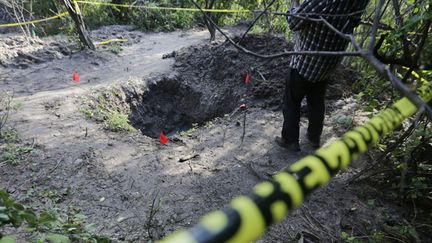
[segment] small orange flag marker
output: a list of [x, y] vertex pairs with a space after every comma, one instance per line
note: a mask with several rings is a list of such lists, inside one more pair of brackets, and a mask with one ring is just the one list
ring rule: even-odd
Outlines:
[[161, 130], [160, 132], [160, 142], [164, 145], [166, 145], [167, 144], [169, 140], [166, 136]]
[[79, 74], [75, 71], [73, 74], [73, 82], [78, 83], [80, 83], [80, 78]]

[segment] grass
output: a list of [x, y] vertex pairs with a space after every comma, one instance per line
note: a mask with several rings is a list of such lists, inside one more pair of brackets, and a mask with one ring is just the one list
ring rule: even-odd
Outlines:
[[87, 107], [80, 110], [86, 117], [86, 118], [94, 120], [99, 122], [103, 122], [104, 128], [110, 131], [117, 132], [132, 132], [137, 130], [131, 125], [127, 115], [119, 111], [114, 110], [109, 110], [99, 105], [94, 108]]
[[105, 127], [109, 130], [114, 132], [127, 131], [131, 132], [136, 130], [135, 128], [131, 126], [128, 117], [128, 115], [120, 113], [121, 112], [115, 111], [109, 111], [106, 117], [105, 123]]
[[182, 136], [190, 136], [197, 130], [199, 126], [198, 123], [193, 123], [191, 128], [187, 129], [189, 130], [181, 131], [180, 134]]
[[16, 143], [20, 141], [20, 138], [18, 133], [16, 129], [12, 127], [6, 126], [0, 130], [0, 142], [9, 143]]
[[24, 146], [9, 144], [9, 143], [4, 146], [1, 158], [0, 159], [3, 163], [4, 162], [14, 165], [18, 165], [25, 161], [28, 154], [29, 154], [34, 150], [33, 146]]
[[109, 51], [110, 51], [115, 54], [118, 55], [123, 51], [123, 48], [120, 46], [115, 44], [113, 45], [112, 45], [108, 47]]
[[114, 87], [107, 91], [98, 93], [92, 96], [85, 99], [83, 107], [82, 106], [81, 111], [87, 118], [104, 124], [104, 128], [110, 131], [117, 132], [133, 132], [137, 130], [130, 124], [128, 116], [128, 108], [121, 100], [118, 94], [122, 91], [118, 88]]

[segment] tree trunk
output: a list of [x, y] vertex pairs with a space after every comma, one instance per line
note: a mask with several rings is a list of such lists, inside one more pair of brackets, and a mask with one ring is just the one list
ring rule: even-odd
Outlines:
[[88, 31], [82, 16], [79, 8], [76, 2], [72, 0], [62, 0], [65, 5], [67, 10], [68, 10], [69, 14], [75, 23], [78, 31], [81, 42], [81, 46], [82, 45], [89, 47], [92, 51], [96, 49], [90, 37], [90, 35]]
[[[210, 41], [214, 41], [216, 38], [216, 29], [212, 23], [206, 19], [205, 15], [203, 18], [206, 26], [209, 31], [210, 35]], [[209, 9], [213, 9], [214, 6], [216, 2], [216, 0], [206, 0], [204, 8]], [[210, 18], [212, 18], [212, 13], [208, 13], [207, 16]]]
[[[204, 22], [210, 34], [210, 41], [214, 41], [216, 38], [216, 30], [212, 23], [209, 21], [204, 17]], [[209, 18], [211, 18], [211, 16], [212, 15], [208, 14]]]

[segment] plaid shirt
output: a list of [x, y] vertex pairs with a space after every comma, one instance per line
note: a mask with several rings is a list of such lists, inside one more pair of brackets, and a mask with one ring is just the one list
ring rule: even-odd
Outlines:
[[[340, 31], [346, 34], [352, 34], [355, 27], [359, 25], [362, 13], [370, 0], [306, 0], [297, 8], [290, 9], [290, 14], [295, 14], [302, 17], [317, 18], [321, 16]], [[340, 36], [323, 23], [310, 21], [292, 16], [287, 16], [288, 23], [291, 30], [295, 31], [294, 40], [294, 51], [345, 51], [350, 42]], [[343, 56], [322, 56], [300, 55], [294, 55], [291, 61], [290, 66], [295, 69], [306, 79], [311, 82], [319, 82], [326, 79], [341, 61]]]

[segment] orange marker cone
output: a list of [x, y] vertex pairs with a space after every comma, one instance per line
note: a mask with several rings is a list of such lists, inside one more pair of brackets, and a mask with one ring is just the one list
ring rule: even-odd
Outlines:
[[169, 140], [164, 134], [161, 130], [160, 132], [160, 142], [164, 145], [166, 145], [167, 144]]
[[73, 77], [73, 82], [78, 83], [80, 83], [80, 78], [79, 74], [75, 71], [74, 70]]

